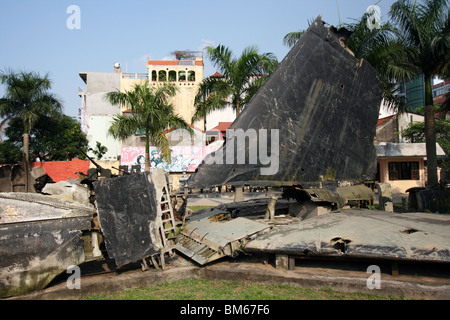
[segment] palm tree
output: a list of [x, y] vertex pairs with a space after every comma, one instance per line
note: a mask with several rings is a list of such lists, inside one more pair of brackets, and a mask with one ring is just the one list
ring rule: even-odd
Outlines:
[[125, 92], [115, 91], [107, 93], [105, 97], [107, 101], [114, 105], [119, 104], [124, 107], [130, 108], [131, 114], [122, 114], [114, 117], [114, 121], [108, 131], [114, 138], [123, 140], [140, 132], [142, 132], [146, 139], [145, 150], [145, 171], [150, 171], [150, 159], [149, 154], [150, 142], [160, 150], [162, 156], [166, 161], [170, 162], [170, 150], [168, 140], [164, 133], [168, 128], [185, 129], [192, 134], [193, 132], [190, 126], [179, 116], [174, 113], [173, 105], [169, 102], [169, 98], [176, 96], [176, 87], [170, 84], [154, 87], [150, 87], [148, 81], [142, 84], [135, 84], [131, 90]]
[[399, 62], [404, 60], [406, 54], [403, 45], [397, 38], [398, 30], [390, 23], [383, 24], [378, 28], [369, 29], [367, 23], [368, 13], [365, 13], [360, 20], [353, 23], [345, 24], [345, 28], [351, 32], [351, 36], [346, 46], [354, 53], [356, 59], [365, 59], [376, 71], [378, 80], [383, 91], [383, 97], [389, 108], [395, 109], [401, 112], [406, 111], [404, 101], [397, 95], [399, 87], [397, 82], [398, 76], [410, 78], [414, 75], [414, 71], [409, 64]]
[[[404, 53], [396, 63], [409, 66], [415, 76], [423, 74], [425, 83], [425, 129], [428, 175], [428, 185], [436, 185], [438, 182], [437, 167], [435, 123], [432, 90], [432, 77], [448, 73], [450, 66], [450, 23], [449, 0], [426, 0], [419, 4], [415, 1], [405, 0], [399, 0], [392, 5], [390, 13], [390, 17], [397, 26], [400, 31], [398, 36], [404, 48]], [[406, 80], [411, 78], [411, 73], [407, 73], [400, 71], [389, 76], [398, 80]]]
[[192, 122], [199, 120], [214, 110], [221, 110], [231, 104], [236, 113], [237, 117], [244, 107], [262, 85], [267, 78], [267, 74], [272, 72], [279, 63], [272, 53], [258, 54], [258, 47], [252, 46], [245, 48], [239, 58], [234, 58], [231, 50], [223, 45], [219, 45], [215, 47], [210, 46], [206, 48], [208, 57], [219, 70], [222, 75], [221, 77], [210, 77], [203, 80], [195, 100], [196, 110], [192, 119]]
[[29, 159], [29, 134], [33, 127], [42, 116], [52, 116], [61, 114], [62, 110], [62, 105], [55, 95], [48, 92], [51, 88], [52, 83], [47, 74], [42, 78], [38, 73], [21, 71], [17, 72], [10, 71], [9, 73], [0, 73], [0, 79], [1, 83], [6, 85], [6, 94], [4, 98], [0, 99], [0, 116], [3, 118], [2, 125], [8, 120], [15, 118], [20, 118], [23, 123], [24, 128], [23, 137], [23, 152], [25, 153], [27, 162]]
[[[370, 14], [366, 13], [360, 19], [352, 23], [346, 23], [342, 26], [348, 30], [351, 35], [348, 41], [345, 45], [351, 50], [356, 59], [365, 59], [377, 72], [377, 76], [383, 91], [383, 96], [389, 107], [402, 110], [403, 102], [396, 94], [398, 87], [396, 82], [389, 79], [387, 75], [390, 70], [397, 68], [403, 68], [392, 61], [389, 57], [395, 56], [403, 54], [403, 49], [402, 44], [396, 41], [396, 29], [389, 23], [382, 24], [379, 28], [368, 29], [367, 20]], [[286, 34], [283, 40], [283, 44], [289, 47], [293, 47], [305, 31], [297, 31]]]
[[[366, 26], [367, 14], [360, 21], [353, 24], [347, 24], [346, 28], [353, 32], [347, 45], [353, 52], [358, 59], [364, 58], [375, 68], [381, 85], [384, 90], [384, 98], [397, 107], [401, 106], [399, 98], [395, 96], [397, 83], [409, 80], [423, 74], [425, 81], [425, 108], [426, 140], [428, 175], [428, 185], [438, 184], [433, 100], [431, 84], [432, 77], [436, 75], [448, 74], [450, 67], [450, 17], [448, 0], [425, 0], [419, 4], [417, 0], [399, 0], [392, 5], [390, 12], [391, 23], [385, 24], [379, 29], [370, 30]], [[291, 45], [301, 36], [300, 32], [287, 34], [284, 41]]]

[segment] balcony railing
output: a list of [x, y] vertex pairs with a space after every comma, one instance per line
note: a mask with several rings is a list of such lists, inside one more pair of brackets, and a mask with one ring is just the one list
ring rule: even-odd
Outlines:
[[146, 73], [122, 73], [122, 78], [125, 79], [148, 79], [148, 74]]

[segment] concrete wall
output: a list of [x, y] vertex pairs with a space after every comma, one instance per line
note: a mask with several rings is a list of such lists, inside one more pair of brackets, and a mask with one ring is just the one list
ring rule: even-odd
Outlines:
[[[120, 155], [120, 141], [117, 140], [106, 134], [113, 120], [113, 116], [120, 114], [120, 107], [117, 105], [111, 105], [105, 98], [106, 93], [119, 90], [121, 81], [121, 73], [116, 72], [108, 73], [89, 72], [82, 73], [86, 81], [86, 92], [84, 92], [82, 98], [83, 118], [83, 127], [89, 141], [89, 147], [94, 149], [98, 141], [109, 149], [102, 159], [107, 160], [117, 160]], [[95, 155], [89, 151], [88, 155], [95, 158]]]
[[229, 106], [222, 110], [220, 110], [214, 111], [207, 115], [206, 118], [206, 129], [209, 130], [215, 127], [220, 123], [218, 122], [232, 122], [234, 121], [236, 117], [236, 113], [231, 106]]
[[[91, 115], [88, 120], [89, 122], [89, 128], [87, 136], [89, 143], [89, 148], [95, 149], [96, 145], [96, 141], [99, 141], [100, 143], [108, 148], [108, 151], [103, 155], [102, 160], [115, 161], [121, 153], [121, 144], [119, 140], [117, 140], [107, 133], [113, 121], [113, 117], [111, 116]], [[95, 161], [95, 156], [91, 151], [88, 155], [92, 157]]]
[[168, 139], [170, 146], [202, 146], [206, 145], [206, 141], [205, 136], [203, 132], [195, 129], [193, 129], [193, 135], [190, 135], [189, 131], [182, 129], [176, 129], [178, 130], [173, 130], [165, 134]]
[[[411, 113], [402, 113], [398, 114], [398, 130], [401, 131], [407, 129], [409, 123], [416, 122], [424, 122], [424, 116]], [[399, 135], [399, 142], [410, 142], [409, 140], [405, 138], [400, 134]]]
[[[119, 168], [120, 164], [120, 161], [109, 161], [99, 160], [95, 160], [96, 163], [102, 167], [102, 168], [111, 170], [111, 173], [117, 175], [119, 174], [119, 171], [117, 170]], [[89, 167], [90, 168], [96, 168], [96, 167], [91, 161]], [[114, 168], [112, 167], [116, 167]]]
[[114, 91], [120, 89], [121, 73], [113, 73], [115, 72], [110, 73], [88, 72], [87, 75], [87, 92], [95, 93], [98, 92], [107, 92]]

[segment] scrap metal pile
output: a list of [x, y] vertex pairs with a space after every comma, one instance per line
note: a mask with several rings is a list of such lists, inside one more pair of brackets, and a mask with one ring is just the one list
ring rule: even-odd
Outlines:
[[[231, 126], [231, 130], [247, 133], [248, 143], [238, 143], [237, 138], [229, 137], [223, 147], [207, 157], [188, 181], [190, 188], [231, 185], [237, 188], [246, 185], [271, 187], [270, 197], [229, 204], [198, 211], [189, 216], [178, 216], [168, 188], [167, 174], [161, 170], [105, 179], [88, 183], [96, 197], [96, 208], [49, 198], [43, 194], [5, 193], [0, 196], [0, 297], [22, 294], [43, 288], [70, 264], [81, 264], [89, 258], [100, 259], [102, 255], [99, 249], [104, 242], [107, 254], [120, 267], [140, 260], [145, 268], [148, 263], [164, 267], [166, 254], [178, 252], [202, 265], [224, 257], [234, 257], [240, 254], [279, 254], [297, 256], [336, 256], [358, 258], [450, 262], [450, 215], [410, 213], [399, 214], [367, 209], [346, 209], [347, 206], [369, 203], [374, 200], [374, 192], [362, 183], [375, 177], [376, 155], [373, 143], [381, 98], [381, 93], [374, 70], [366, 61], [356, 59], [346, 47], [346, 33], [331, 27], [327, 29], [319, 16], [312, 24]], [[256, 145], [259, 156], [266, 155], [265, 160], [250, 161], [252, 148]], [[266, 138], [266, 145], [260, 145], [263, 133], [274, 133]], [[92, 199], [87, 192], [86, 202]]]

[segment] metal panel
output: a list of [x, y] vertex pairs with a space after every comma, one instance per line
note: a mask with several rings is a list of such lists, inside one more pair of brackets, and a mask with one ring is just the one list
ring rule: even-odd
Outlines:
[[5, 297], [28, 293], [32, 291], [42, 289], [47, 285], [59, 274], [65, 271], [70, 265], [77, 265], [85, 261], [82, 237], [82, 232], [91, 229], [91, 220], [95, 210], [86, 206], [66, 202], [39, 194], [23, 193], [1, 193], [0, 198], [0, 297]]
[[292, 255], [302, 255], [343, 256], [348, 257], [422, 261], [435, 262], [450, 262], [450, 216], [446, 215], [411, 213], [399, 214], [373, 210], [344, 210], [342, 211], [323, 215], [296, 222], [283, 226], [279, 226], [247, 243], [242, 251], [250, 253], [280, 253]]
[[158, 202], [156, 188], [149, 172], [145, 172], [111, 179], [107, 179], [100, 181], [94, 183], [100, 226], [102, 231], [105, 236], [105, 242], [108, 253], [114, 259], [119, 267], [129, 263], [135, 262], [159, 252], [162, 247], [160, 233], [156, 223]]
[[253, 235], [261, 232], [270, 229], [269, 225], [244, 218], [231, 219], [231, 215], [224, 211], [219, 209], [215, 209], [211, 211], [193, 218], [193, 219], [185, 224], [181, 233], [177, 238], [177, 250], [183, 253], [198, 263], [202, 265], [220, 258], [224, 256], [236, 256], [240, 251], [243, 244]]
[[[241, 185], [245, 184], [278, 186], [285, 185], [300, 184], [304, 187], [320, 187], [321, 183], [327, 181], [353, 181], [358, 182], [371, 179], [376, 173], [376, 155], [373, 143], [382, 95], [374, 70], [367, 62], [356, 59], [331, 30], [324, 27], [324, 23], [319, 17], [312, 24], [229, 128], [231, 129], [256, 130], [256, 140], [244, 145], [234, 144], [228, 139], [222, 148], [206, 158], [189, 180], [189, 186], [193, 188], [201, 188], [213, 185]], [[277, 173], [266, 175], [261, 174], [261, 168], [268, 168], [272, 163], [261, 164], [261, 153], [256, 164], [250, 164], [247, 158], [246, 164], [238, 164], [237, 156], [244, 154], [248, 158], [250, 153], [250, 145], [254, 146], [261, 142], [260, 129], [268, 130], [268, 156], [278, 158], [279, 166]], [[271, 147], [277, 142], [272, 140], [272, 129], [279, 129], [279, 154], [270, 154]], [[222, 163], [206, 164], [221, 152], [223, 152]], [[227, 154], [233, 155], [233, 163], [226, 158]]]

